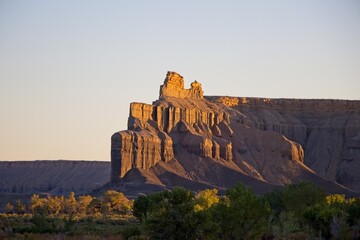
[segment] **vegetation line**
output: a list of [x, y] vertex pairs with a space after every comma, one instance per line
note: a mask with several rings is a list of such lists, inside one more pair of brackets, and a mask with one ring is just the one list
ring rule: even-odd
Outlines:
[[201, 191], [196, 194], [183, 188], [177, 187], [169, 191], [165, 191], [139, 196], [135, 201], [127, 199], [122, 193], [112, 190], [105, 192], [103, 196], [96, 198], [88, 195], [76, 197], [73, 192], [68, 196], [51, 196], [41, 197], [35, 194], [27, 206], [20, 201], [6, 204], [6, 213], [0, 214], [0, 239], [47, 239], [51, 238], [62, 239], [180, 239], [313, 239], [360, 239], [360, 198], [345, 199], [344, 195], [335, 194], [329, 195], [309, 182], [304, 182], [296, 185], [289, 185], [281, 190], [275, 190], [263, 196], [257, 196], [251, 189], [239, 184], [228, 190], [225, 196], [219, 196], [217, 189], [208, 189]]

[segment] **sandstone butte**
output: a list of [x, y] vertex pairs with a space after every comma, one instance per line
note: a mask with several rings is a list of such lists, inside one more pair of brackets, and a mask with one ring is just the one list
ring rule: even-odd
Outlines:
[[131, 102], [127, 130], [114, 133], [111, 139], [111, 184], [128, 193], [147, 192], [181, 186], [195, 191], [207, 188], [217, 188], [221, 191], [233, 186], [237, 182], [242, 182], [251, 187], [260, 194], [287, 184], [303, 181], [310, 181], [332, 193], [342, 193], [348, 196], [359, 195], [360, 187], [360, 101], [351, 100], [297, 99], [278, 99], [214, 96], [204, 96], [201, 84], [194, 80], [189, 89], [184, 88], [184, 78], [175, 72], [168, 72], [160, 90], [159, 99], [150, 104]]

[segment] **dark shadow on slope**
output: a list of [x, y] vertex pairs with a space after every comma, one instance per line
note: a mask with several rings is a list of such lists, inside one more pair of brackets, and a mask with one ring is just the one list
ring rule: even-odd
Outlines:
[[[166, 186], [181, 186], [196, 191], [206, 188], [216, 188], [220, 190], [224, 190], [233, 187], [236, 183], [240, 182], [253, 189], [256, 194], [263, 194], [274, 189], [279, 189], [281, 186], [262, 181], [248, 176], [241, 172], [241, 171], [233, 162], [229, 162], [222, 160], [217, 160], [210, 158], [202, 158], [189, 153], [182, 149], [181, 154], [181, 160], [174, 159], [167, 163], [157, 164], [153, 169], [154, 172]], [[183, 169], [180, 172], [180, 165]]]
[[348, 198], [355, 197], [359, 197], [360, 193], [349, 189], [333, 181], [328, 180], [319, 176], [314, 173], [308, 172], [303, 171], [298, 180], [299, 182], [304, 180], [313, 182], [314, 184], [323, 189], [329, 194], [343, 194]]

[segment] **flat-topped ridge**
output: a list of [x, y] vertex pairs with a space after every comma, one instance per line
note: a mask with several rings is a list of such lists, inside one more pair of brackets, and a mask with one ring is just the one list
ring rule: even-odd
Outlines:
[[353, 111], [360, 112], [360, 101], [358, 100], [329, 99], [310, 99], [272, 98], [250, 97], [241, 97], [219, 96], [204, 96], [204, 98], [212, 102], [218, 102], [230, 107], [240, 106], [259, 107], [288, 110], [294, 109], [301, 110], [331, 111], [346, 111], [350, 110]]

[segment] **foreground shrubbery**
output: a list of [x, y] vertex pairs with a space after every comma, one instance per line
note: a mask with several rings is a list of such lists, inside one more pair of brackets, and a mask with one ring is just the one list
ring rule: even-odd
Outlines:
[[138, 197], [134, 202], [129, 200], [121, 193], [109, 190], [100, 198], [85, 196], [76, 197], [73, 193], [66, 197], [40, 197], [34, 194], [28, 207], [18, 202], [7, 206], [8, 214], [0, 215], [0, 229], [3, 235], [12, 236], [33, 234], [35, 240], [47, 234], [60, 235], [69, 239], [73, 236], [99, 236], [103, 239], [114, 237], [119, 239], [276, 239], [356, 239], [360, 237], [360, 199], [347, 199], [342, 195], [326, 195], [324, 191], [307, 182], [294, 185], [290, 185], [281, 190], [275, 190], [263, 196], [256, 196], [252, 190], [239, 184], [228, 190], [225, 196], [219, 196], [216, 189], [202, 191], [196, 194], [183, 188], [175, 188], [171, 191], [164, 191]]
[[273, 233], [277, 236], [287, 238], [295, 233], [301, 233], [309, 237], [318, 237], [315, 239], [358, 239], [360, 236], [360, 198], [354, 198], [346, 200], [344, 195], [335, 194], [326, 196], [324, 191], [315, 187], [310, 183], [303, 183], [296, 185], [291, 185], [287, 187], [282, 191], [273, 191], [265, 196], [272, 209], [272, 215], [271, 224]]
[[110, 236], [126, 236], [133, 232], [132, 228], [138, 228], [138, 221], [133, 217], [131, 212], [133, 201], [127, 199], [122, 193], [112, 190], [108, 190], [102, 197], [96, 198], [88, 195], [76, 197], [73, 191], [68, 197], [60, 196], [51, 196], [41, 197], [35, 194], [31, 197], [30, 203], [28, 206], [17, 200], [15, 204], [9, 203], [6, 206], [6, 213], [0, 215], [0, 236], [7, 236], [16, 239], [29, 238], [36, 239], [41, 238], [49, 234], [62, 236], [61, 239], [66, 235], [68, 240], [73, 236], [87, 236], [94, 237], [99, 236], [103, 237]]
[[138, 198], [134, 204], [134, 215], [142, 222], [145, 234], [153, 239], [235, 239], [239, 237], [250, 239], [257, 239], [267, 232], [268, 217], [270, 216], [270, 208], [263, 199], [259, 198], [249, 189], [237, 184], [234, 188], [230, 189], [225, 197], [219, 197], [216, 190], [205, 190], [196, 195], [189, 191], [182, 188], [175, 188], [171, 191], [160, 192], [151, 195], [147, 197], [143, 196]]
[[324, 191], [316, 187], [311, 183], [306, 182], [295, 185], [290, 185], [281, 190], [275, 190], [264, 196], [256, 196], [252, 190], [239, 184], [228, 190], [225, 196], [219, 197], [216, 190], [204, 190], [196, 195], [182, 188], [175, 188], [171, 191], [161, 192], [139, 197], [134, 203], [133, 212], [142, 224], [143, 235], [152, 239], [286, 239], [358, 239], [360, 231], [360, 198], [345, 199], [344, 195], [326, 195]]

